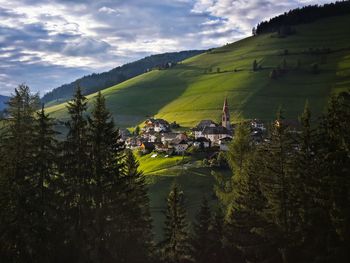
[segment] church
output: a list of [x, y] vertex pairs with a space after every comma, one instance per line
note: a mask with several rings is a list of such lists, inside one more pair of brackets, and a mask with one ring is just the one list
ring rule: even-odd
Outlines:
[[221, 140], [225, 138], [232, 138], [232, 127], [230, 122], [230, 118], [229, 107], [227, 102], [227, 98], [225, 98], [223, 107], [222, 112], [221, 121], [221, 125], [218, 124], [210, 120], [203, 120], [193, 129], [191, 130], [194, 132], [195, 138], [196, 139], [204, 137], [204, 138], [209, 139], [211, 143], [215, 145], [219, 145]]

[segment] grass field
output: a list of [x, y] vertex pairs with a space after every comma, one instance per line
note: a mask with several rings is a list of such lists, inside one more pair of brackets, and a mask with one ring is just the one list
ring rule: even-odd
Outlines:
[[[350, 27], [344, 26], [350, 23], [350, 16], [341, 16], [320, 20], [311, 24], [301, 25], [296, 27], [297, 34], [283, 38], [278, 38], [270, 34], [247, 38], [189, 59], [171, 69], [160, 71], [156, 70], [139, 76], [107, 89], [103, 90], [109, 108], [112, 112], [118, 125], [122, 127], [132, 127], [150, 116], [155, 116], [178, 122], [183, 126], [188, 127], [195, 125], [199, 120], [211, 118], [215, 120], [219, 118], [224, 96], [228, 97], [230, 107], [234, 120], [246, 118], [272, 119], [279, 105], [286, 109], [287, 118], [296, 118], [301, 111], [307, 99], [314, 113], [319, 114], [323, 110], [330, 93], [337, 92], [350, 87]], [[272, 68], [280, 64], [285, 57], [287, 63], [288, 73], [276, 80], [270, 80], [269, 75]], [[64, 103], [47, 109], [55, 117], [63, 119], [67, 116]], [[310, 48], [331, 48], [331, 53], [325, 56], [305, 53]], [[256, 72], [252, 72], [252, 64], [255, 58], [263, 68]], [[320, 74], [312, 74], [310, 67], [314, 63], [318, 63], [320, 70]], [[88, 97], [91, 101], [97, 94], [92, 94]], [[300, 67], [296, 70], [296, 64], [299, 59]], [[289, 55], [282, 55], [287, 48]], [[206, 72], [208, 68], [213, 68], [211, 73]], [[219, 67], [221, 72], [216, 72]]]

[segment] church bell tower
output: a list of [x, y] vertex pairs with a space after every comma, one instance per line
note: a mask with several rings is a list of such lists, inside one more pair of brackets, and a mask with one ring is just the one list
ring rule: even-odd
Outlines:
[[222, 126], [228, 129], [229, 130], [231, 130], [230, 117], [229, 110], [227, 102], [227, 98], [225, 98], [223, 107], [222, 116]]

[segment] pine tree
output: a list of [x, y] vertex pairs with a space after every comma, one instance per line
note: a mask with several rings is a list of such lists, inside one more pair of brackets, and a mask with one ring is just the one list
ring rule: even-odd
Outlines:
[[261, 155], [261, 151], [258, 147], [246, 157], [240, 175], [233, 182], [233, 193], [230, 206], [227, 213], [225, 228], [226, 228], [225, 235], [228, 246], [235, 252], [233, 255], [236, 261], [245, 259], [251, 262], [268, 262], [275, 257], [277, 253], [274, 240], [266, 235], [265, 231], [271, 227], [261, 215], [266, 206], [266, 200], [262, 193], [260, 179], [263, 166]]
[[232, 142], [229, 146], [229, 150], [227, 156], [229, 165], [233, 171], [234, 174], [237, 174], [237, 178], [242, 172], [242, 171], [244, 163], [250, 154], [252, 150], [252, 141], [250, 135], [250, 131], [248, 127], [243, 124], [239, 124], [235, 130], [235, 134], [234, 138]]
[[196, 221], [193, 226], [194, 231], [192, 241], [192, 246], [194, 250], [194, 258], [196, 262], [206, 262], [210, 258], [211, 254], [210, 248], [211, 248], [210, 232], [211, 222], [211, 213], [209, 205], [207, 199], [203, 198], [201, 206], [199, 211], [196, 217]]
[[88, 131], [86, 114], [87, 106], [86, 97], [83, 96], [79, 86], [73, 99], [69, 102], [67, 107], [70, 118], [66, 125], [68, 132], [66, 139], [63, 143], [63, 156], [61, 164], [61, 170], [64, 174], [64, 198], [65, 202], [64, 206], [65, 210], [64, 214], [67, 225], [67, 247], [76, 253], [67, 252], [67, 254], [73, 254], [76, 258], [70, 260], [85, 261], [88, 255], [87, 250], [90, 249], [87, 241], [88, 229], [88, 225], [91, 221], [91, 214], [92, 200], [90, 190], [92, 181], [91, 174], [90, 148], [89, 146], [87, 132]]
[[28, 262], [33, 256], [34, 245], [31, 234], [33, 225], [31, 213], [35, 210], [36, 206], [35, 201], [35, 192], [30, 181], [34, 168], [33, 164], [34, 148], [33, 136], [35, 119], [34, 114], [38, 106], [38, 96], [30, 93], [30, 88], [24, 85], [20, 85], [15, 91], [14, 97], [10, 98], [8, 110], [11, 117], [6, 124], [6, 134], [2, 134], [1, 165], [1, 190], [0, 197], [1, 202], [0, 219], [0, 252], [2, 260], [10, 262]]
[[57, 244], [60, 237], [62, 223], [60, 220], [60, 214], [58, 211], [61, 205], [61, 199], [57, 192], [58, 191], [56, 179], [58, 175], [57, 168], [58, 143], [55, 137], [58, 133], [54, 131], [54, 121], [45, 112], [44, 106], [36, 115], [35, 127], [33, 135], [33, 146], [34, 151], [33, 166], [33, 172], [30, 180], [34, 193], [35, 212], [34, 210], [31, 215], [32, 223], [32, 244], [36, 247], [32, 248], [35, 254], [33, 256], [37, 262], [48, 262], [54, 255], [55, 248]]
[[225, 257], [224, 244], [223, 246], [224, 234], [224, 216], [221, 207], [217, 207], [214, 212], [212, 219], [208, 238], [209, 240], [210, 249], [210, 253], [207, 262], [218, 263], [224, 262]]
[[90, 237], [93, 249], [90, 256], [94, 261], [102, 260], [125, 262], [145, 262], [148, 260], [152, 238], [151, 231], [151, 221], [149, 209], [149, 202], [145, 179], [142, 173], [138, 171], [138, 164], [131, 151], [124, 151], [124, 145], [120, 140], [118, 129], [116, 129], [110, 114], [106, 108], [104, 97], [99, 92], [92, 111], [92, 116], [89, 120], [89, 139], [91, 146], [92, 180], [91, 191], [95, 206], [93, 207], [94, 215], [94, 226], [90, 232]]
[[264, 146], [262, 156], [264, 156], [263, 165], [264, 169], [261, 178], [261, 189], [267, 202], [267, 207], [264, 211], [264, 218], [270, 223], [276, 226], [277, 231], [271, 235], [276, 236], [279, 244], [282, 258], [288, 258], [290, 253], [290, 249], [295, 246], [295, 231], [298, 220], [297, 205], [293, 187], [295, 178], [295, 174], [292, 170], [291, 160], [290, 156], [294, 154], [294, 149], [291, 139], [291, 135], [288, 131], [288, 127], [286, 126], [280, 109], [277, 114], [277, 118], [272, 128], [270, 137]]
[[174, 184], [168, 196], [167, 203], [167, 207], [165, 224], [164, 233], [164, 241], [162, 242], [162, 246], [163, 262], [176, 263], [188, 261], [190, 260], [191, 249], [190, 244], [188, 229], [188, 224], [186, 218], [186, 214], [184, 206], [184, 197], [183, 192], [179, 190], [178, 185]]
[[123, 244], [130, 252], [127, 262], [138, 262], [142, 261], [146, 262], [153, 255], [151, 250], [153, 249], [152, 238], [152, 223], [149, 205], [149, 200], [145, 178], [142, 172], [138, 170], [139, 163], [136, 160], [132, 151], [126, 150], [124, 159], [123, 176], [122, 178], [125, 182], [125, 189], [124, 187], [126, 207], [124, 211], [126, 218], [126, 222], [124, 230], [126, 235], [123, 239]]
[[345, 262], [349, 257], [350, 215], [349, 202], [350, 182], [349, 178], [350, 162], [349, 158], [350, 146], [349, 126], [350, 110], [349, 106], [350, 98], [349, 92], [346, 92], [336, 96], [331, 97], [329, 104], [327, 113], [323, 116], [317, 135], [317, 153], [318, 179], [317, 198], [318, 204], [326, 211], [331, 225], [327, 228], [329, 233], [323, 249], [326, 257], [335, 262]]
[[88, 231], [89, 235], [88, 241], [91, 248], [87, 257], [95, 261], [108, 261], [115, 260], [121, 253], [113, 243], [117, 244], [121, 241], [116, 239], [122, 228], [122, 215], [124, 202], [121, 201], [121, 196], [122, 189], [125, 185], [121, 181], [122, 166], [121, 162], [123, 147], [119, 140], [119, 133], [115, 126], [110, 114], [106, 108], [105, 102], [105, 98], [99, 93], [94, 104], [91, 118], [88, 118], [88, 130], [87, 134], [90, 148], [91, 172], [91, 179], [90, 192], [92, 200], [91, 215], [93, 224], [89, 225]]

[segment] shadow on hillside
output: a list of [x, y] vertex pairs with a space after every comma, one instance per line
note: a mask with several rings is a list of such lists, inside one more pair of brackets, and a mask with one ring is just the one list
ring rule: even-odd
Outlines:
[[[185, 78], [182, 77], [184, 70], [197, 70], [199, 69], [193, 66], [182, 65], [177, 69], [173, 69], [156, 72], [153, 75], [146, 79], [135, 83], [127, 87], [105, 95], [107, 100], [107, 106], [112, 113], [118, 127], [133, 127], [139, 124], [147, 118], [155, 116], [160, 110], [180, 96], [186, 90], [188, 85]], [[171, 122], [177, 120], [167, 120]]]

